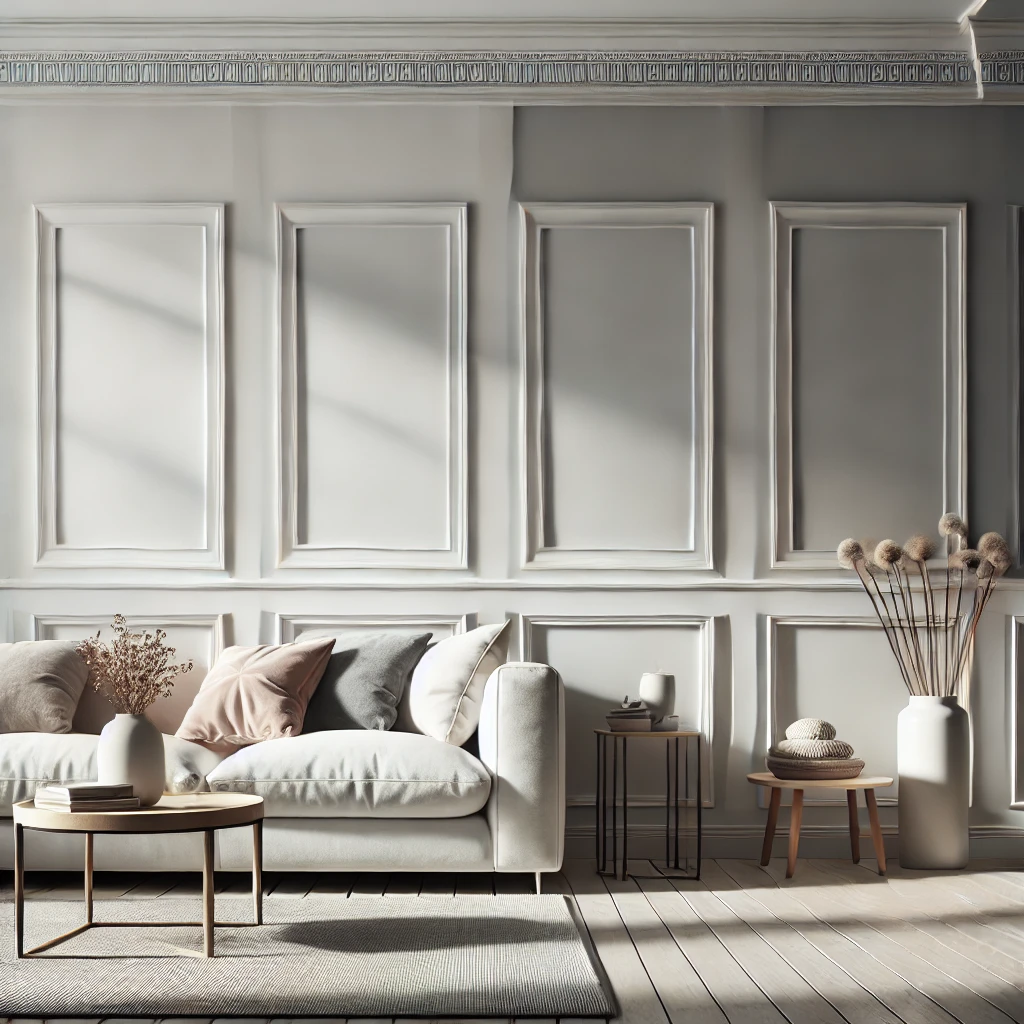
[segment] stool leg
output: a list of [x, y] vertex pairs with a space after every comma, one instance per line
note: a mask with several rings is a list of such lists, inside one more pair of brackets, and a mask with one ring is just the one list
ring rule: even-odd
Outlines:
[[791, 811], [791, 819], [788, 858], [786, 877], [791, 878], [794, 873], [797, 859], [802, 815], [804, 791], [796, 788], [793, 792], [793, 801]]
[[873, 789], [865, 789], [865, 798], [867, 805], [873, 843], [880, 875], [886, 875], [886, 862], [883, 838], [878, 817], [877, 805]]
[[859, 822], [856, 795], [856, 790], [851, 789], [847, 791], [847, 797], [849, 813], [849, 827], [852, 859], [854, 864], [859, 863], [860, 857], [860, 852], [859, 839], [860, 837]]
[[777, 824], [781, 799], [781, 789], [772, 787], [770, 798], [769, 808], [760, 864], [764, 867], [768, 865], [771, 857], [772, 847]]

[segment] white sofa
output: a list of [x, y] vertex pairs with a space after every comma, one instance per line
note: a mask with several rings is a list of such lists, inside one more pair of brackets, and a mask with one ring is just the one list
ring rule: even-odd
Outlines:
[[[170, 788], [257, 792], [265, 798], [264, 868], [285, 871], [359, 871], [534, 872], [540, 887], [542, 872], [559, 871], [564, 850], [564, 695], [562, 681], [552, 667], [531, 663], [507, 663], [494, 670], [485, 687], [476, 753], [416, 733], [364, 731], [325, 732], [256, 744], [224, 759], [184, 741], [165, 736]], [[0, 734], [0, 820], [0, 869], [13, 867], [13, 828], [8, 826], [13, 802], [31, 798], [37, 786], [53, 781], [78, 781], [95, 778], [96, 734]], [[203, 862], [200, 834], [164, 836], [96, 836], [95, 869], [143, 871], [198, 870]], [[28, 870], [80, 870], [84, 851], [80, 835], [26, 833], [26, 862]], [[250, 829], [228, 829], [217, 833], [215, 866], [221, 870], [248, 870], [252, 862]]]

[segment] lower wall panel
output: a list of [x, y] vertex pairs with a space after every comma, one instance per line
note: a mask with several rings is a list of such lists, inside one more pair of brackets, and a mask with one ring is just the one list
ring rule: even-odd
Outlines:
[[[634, 696], [642, 671], [670, 670], [677, 675], [677, 712], [685, 722], [699, 724], [708, 742], [704, 792], [705, 854], [756, 856], [766, 811], [746, 773], [762, 769], [769, 734], [779, 734], [792, 716], [821, 714], [868, 759], [868, 772], [893, 772], [897, 715], [907, 698], [875, 628], [850, 625], [870, 621], [866, 598], [854, 590], [762, 589], [727, 583], [720, 589], [660, 590], [450, 587], [399, 589], [250, 588], [228, 584], [185, 588], [25, 588], [0, 590], [0, 641], [93, 633], [117, 611], [146, 626], [165, 625], [180, 659], [194, 658], [197, 670], [161, 711], [161, 726], [170, 730], [214, 654], [226, 644], [276, 643], [306, 629], [431, 628], [439, 635], [511, 618], [511, 656], [549, 660], [565, 679], [568, 763], [567, 849], [572, 856], [593, 856], [594, 728], [604, 726], [604, 712], [627, 694]], [[1024, 590], [1011, 583], [993, 599], [979, 630], [971, 713], [975, 740], [973, 827], [975, 849], [998, 855], [1024, 847], [1024, 812], [1010, 807], [1020, 796], [1024, 767], [1017, 761], [1024, 746], [1017, 694], [1024, 689], [1013, 652], [1018, 617], [1024, 616]], [[638, 856], [659, 854], [664, 772], [660, 757], [638, 757], [630, 779], [631, 848]], [[846, 808], [809, 796], [804, 821], [806, 851], [846, 856]], [[879, 790], [883, 828], [894, 834], [899, 816], [889, 794]], [[779, 835], [789, 819], [784, 810]]]

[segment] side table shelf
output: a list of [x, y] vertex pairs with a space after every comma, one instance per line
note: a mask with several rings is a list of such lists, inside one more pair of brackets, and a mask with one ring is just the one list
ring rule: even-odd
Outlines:
[[[599, 873], [611, 875], [621, 880], [628, 878], [628, 752], [631, 741], [665, 740], [665, 865], [674, 877], [700, 879], [702, 840], [702, 737], [699, 731], [677, 731], [623, 732], [595, 728], [597, 754], [597, 781], [595, 803], [596, 856]], [[695, 857], [691, 858], [685, 848], [681, 865], [680, 858], [680, 804], [691, 803], [696, 810]], [[691, 741], [695, 750], [694, 769], [691, 773]], [[689, 792], [691, 776], [695, 780], [694, 793]], [[611, 769], [609, 778], [609, 745], [611, 749]], [[620, 850], [620, 805], [621, 809], [621, 857]], [[619, 763], [621, 758], [621, 781], [619, 785]], [[682, 787], [679, 781], [682, 762]]]

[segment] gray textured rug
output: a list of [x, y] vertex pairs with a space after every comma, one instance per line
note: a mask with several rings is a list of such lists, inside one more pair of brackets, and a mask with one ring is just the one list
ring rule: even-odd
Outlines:
[[[615, 1012], [569, 906], [560, 896], [496, 896], [344, 898], [265, 899], [263, 927], [217, 927], [215, 959], [203, 959], [200, 927], [94, 928], [33, 959], [18, 961], [14, 956], [13, 903], [0, 906], [0, 1016], [281, 1016], [394, 1017], [402, 1016], [605, 1017]], [[117, 900], [96, 902], [96, 921], [194, 921], [202, 918], [199, 899]], [[84, 921], [81, 903], [38, 900], [26, 904], [26, 949], [53, 937]], [[245, 921], [252, 908], [249, 900], [223, 897], [217, 899], [217, 920]]]

